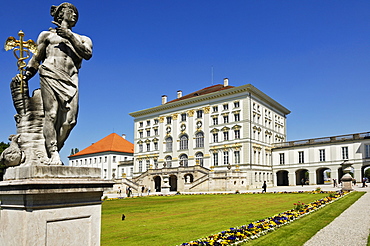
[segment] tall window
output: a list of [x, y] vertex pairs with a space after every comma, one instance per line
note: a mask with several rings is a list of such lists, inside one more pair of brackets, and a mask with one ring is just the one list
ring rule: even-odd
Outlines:
[[139, 137], [142, 138], [143, 138], [143, 132], [141, 130], [139, 133]]
[[184, 154], [180, 156], [180, 163], [183, 165], [181, 166], [188, 167], [188, 159], [187, 155]]
[[182, 135], [180, 138], [180, 150], [188, 149], [188, 137], [186, 135]]
[[320, 162], [324, 162], [325, 160], [325, 149], [320, 149], [319, 152], [320, 158]]
[[234, 120], [237, 121], [235, 122], [240, 121], [240, 114], [238, 113], [236, 114], [234, 114]]
[[234, 151], [234, 160], [235, 164], [240, 164], [240, 151]]
[[172, 157], [171, 156], [167, 156], [166, 159], [165, 164], [167, 168], [171, 168], [172, 166]]
[[234, 102], [234, 107], [237, 108], [241, 105], [240, 104], [238, 100], [237, 102]]
[[204, 146], [204, 134], [202, 132], [198, 132], [196, 135], [196, 148], [203, 148]]
[[214, 143], [218, 142], [218, 133], [213, 133], [213, 141]]
[[201, 153], [197, 153], [196, 156], [196, 163], [201, 166], [203, 166], [203, 154]]
[[154, 168], [157, 169], [158, 169], [158, 159], [154, 159]]
[[142, 161], [140, 159], [139, 164], [139, 172], [142, 172]]
[[228, 115], [224, 115], [223, 118], [224, 123], [229, 123], [229, 119]]
[[223, 107], [224, 110], [228, 110], [228, 104], [224, 104]]
[[150, 160], [146, 160], [146, 170], [149, 170], [150, 168]]
[[224, 159], [224, 165], [230, 164], [229, 163], [229, 152], [228, 151], [224, 151], [223, 153], [224, 157], [223, 155]]
[[158, 135], [158, 129], [154, 129], [154, 135]]
[[240, 130], [234, 130], [235, 139], [240, 139]]
[[151, 136], [150, 135], [150, 130], [145, 131], [147, 132], [147, 137]]
[[216, 152], [217, 153], [213, 153], [213, 164], [214, 166], [218, 166], [219, 161], [218, 160], [218, 153]]
[[158, 142], [154, 142], [154, 150], [158, 150]]
[[168, 116], [170, 117], [166, 117], [167, 124], [171, 124], [172, 118], [173, 117]]
[[186, 113], [182, 113], [181, 116], [181, 121], [186, 121]]
[[150, 151], [150, 143], [148, 143], [146, 144], [147, 150], [148, 151]]
[[172, 137], [168, 137], [167, 139], [166, 137], [166, 151], [168, 152], [172, 151], [172, 147], [173, 141]]
[[218, 112], [218, 106], [213, 106], [213, 112]]
[[370, 145], [365, 145], [365, 158], [370, 158]]
[[218, 125], [218, 117], [213, 117], [213, 125]]
[[196, 111], [197, 117], [198, 118], [202, 118], [203, 110], [198, 110]]
[[283, 153], [281, 153], [279, 154], [280, 158], [280, 165], [284, 165], [285, 163], [285, 154]]
[[349, 159], [348, 156], [348, 147], [342, 147], [342, 159], [345, 160]]
[[143, 145], [141, 144], [139, 144], [139, 152], [143, 152]]
[[223, 131], [224, 141], [230, 140], [229, 139], [229, 133], [230, 132], [226, 131], [224, 133]]
[[304, 152], [302, 151], [300, 151], [298, 152], [299, 156], [299, 163], [304, 163]]

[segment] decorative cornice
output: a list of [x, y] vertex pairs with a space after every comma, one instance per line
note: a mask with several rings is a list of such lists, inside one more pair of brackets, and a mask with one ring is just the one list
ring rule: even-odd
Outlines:
[[216, 150], [229, 149], [235, 149], [240, 150], [238, 149], [242, 147], [242, 144], [238, 143], [234, 143], [236, 144], [228, 144], [216, 146], [211, 146], [210, 149], [211, 153], [213, 151], [214, 153], [218, 151]]
[[241, 129], [241, 126], [239, 125], [235, 125], [231, 128], [234, 130], [238, 130]]
[[210, 110], [210, 106], [205, 106], [207, 107], [203, 107], [204, 112], [205, 114], [209, 114]]

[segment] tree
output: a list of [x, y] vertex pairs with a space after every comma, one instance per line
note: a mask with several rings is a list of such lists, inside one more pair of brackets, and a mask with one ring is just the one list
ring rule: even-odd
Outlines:
[[9, 148], [9, 143], [0, 142], [0, 155], [8, 146]]
[[[8, 143], [0, 142], [0, 154], [7, 148], [11, 145]], [[5, 166], [1, 164], [0, 165], [0, 181], [4, 180], [3, 179], [4, 172]]]
[[369, 181], [370, 179], [370, 168], [367, 168], [365, 171], [364, 176], [368, 178]]

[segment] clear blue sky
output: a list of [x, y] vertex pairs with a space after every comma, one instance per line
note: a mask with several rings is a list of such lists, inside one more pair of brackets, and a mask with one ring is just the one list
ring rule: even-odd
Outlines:
[[[79, 9], [80, 19], [73, 31], [89, 36], [94, 44], [93, 59], [84, 62], [80, 72], [80, 109], [78, 122], [61, 153], [62, 159], [66, 162], [71, 148], [83, 149], [111, 133], [126, 134], [129, 141], [133, 141], [133, 119], [128, 113], [160, 105], [162, 95], [168, 95], [168, 100], [176, 99], [176, 90], [182, 90], [184, 94], [212, 85], [211, 67], [214, 71], [213, 84], [222, 83], [223, 78], [228, 77], [230, 85], [237, 86], [250, 83], [292, 111], [288, 118], [288, 140], [295, 140], [370, 131], [369, 97], [370, 79], [370, 1], [334, 0], [330, 1], [264, 0], [259, 1], [243, 0], [224, 1], [214, 0], [140, 0], [72, 1]], [[0, 9], [0, 41], [4, 43], [8, 36], [16, 36], [21, 28], [26, 34], [25, 39], [36, 39], [40, 32], [54, 26], [49, 11], [51, 5], [60, 5], [59, 1], [42, 0], [32, 1], [20, 0], [13, 4], [4, 4]], [[10, 95], [9, 82], [17, 72], [16, 61], [11, 51], [0, 50], [0, 141], [7, 141], [8, 136], [16, 132], [13, 116], [15, 112]], [[40, 86], [36, 76], [30, 82], [30, 87], [34, 89]]]

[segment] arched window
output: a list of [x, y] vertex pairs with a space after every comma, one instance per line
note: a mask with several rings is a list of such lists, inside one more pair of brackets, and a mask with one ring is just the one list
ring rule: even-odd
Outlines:
[[203, 153], [197, 153], [196, 156], [196, 161], [197, 165], [203, 166]]
[[196, 135], [196, 148], [203, 148], [204, 146], [204, 136], [203, 132], [198, 132]]
[[167, 156], [165, 159], [165, 167], [170, 168], [172, 167], [172, 157], [171, 156]]
[[182, 135], [180, 138], [180, 150], [188, 149], [188, 136], [186, 135]]
[[180, 156], [180, 166], [188, 167], [188, 156], [185, 154], [184, 154]]
[[172, 151], [172, 147], [173, 141], [172, 137], [167, 137], [165, 141], [166, 141], [166, 152], [170, 152]]

